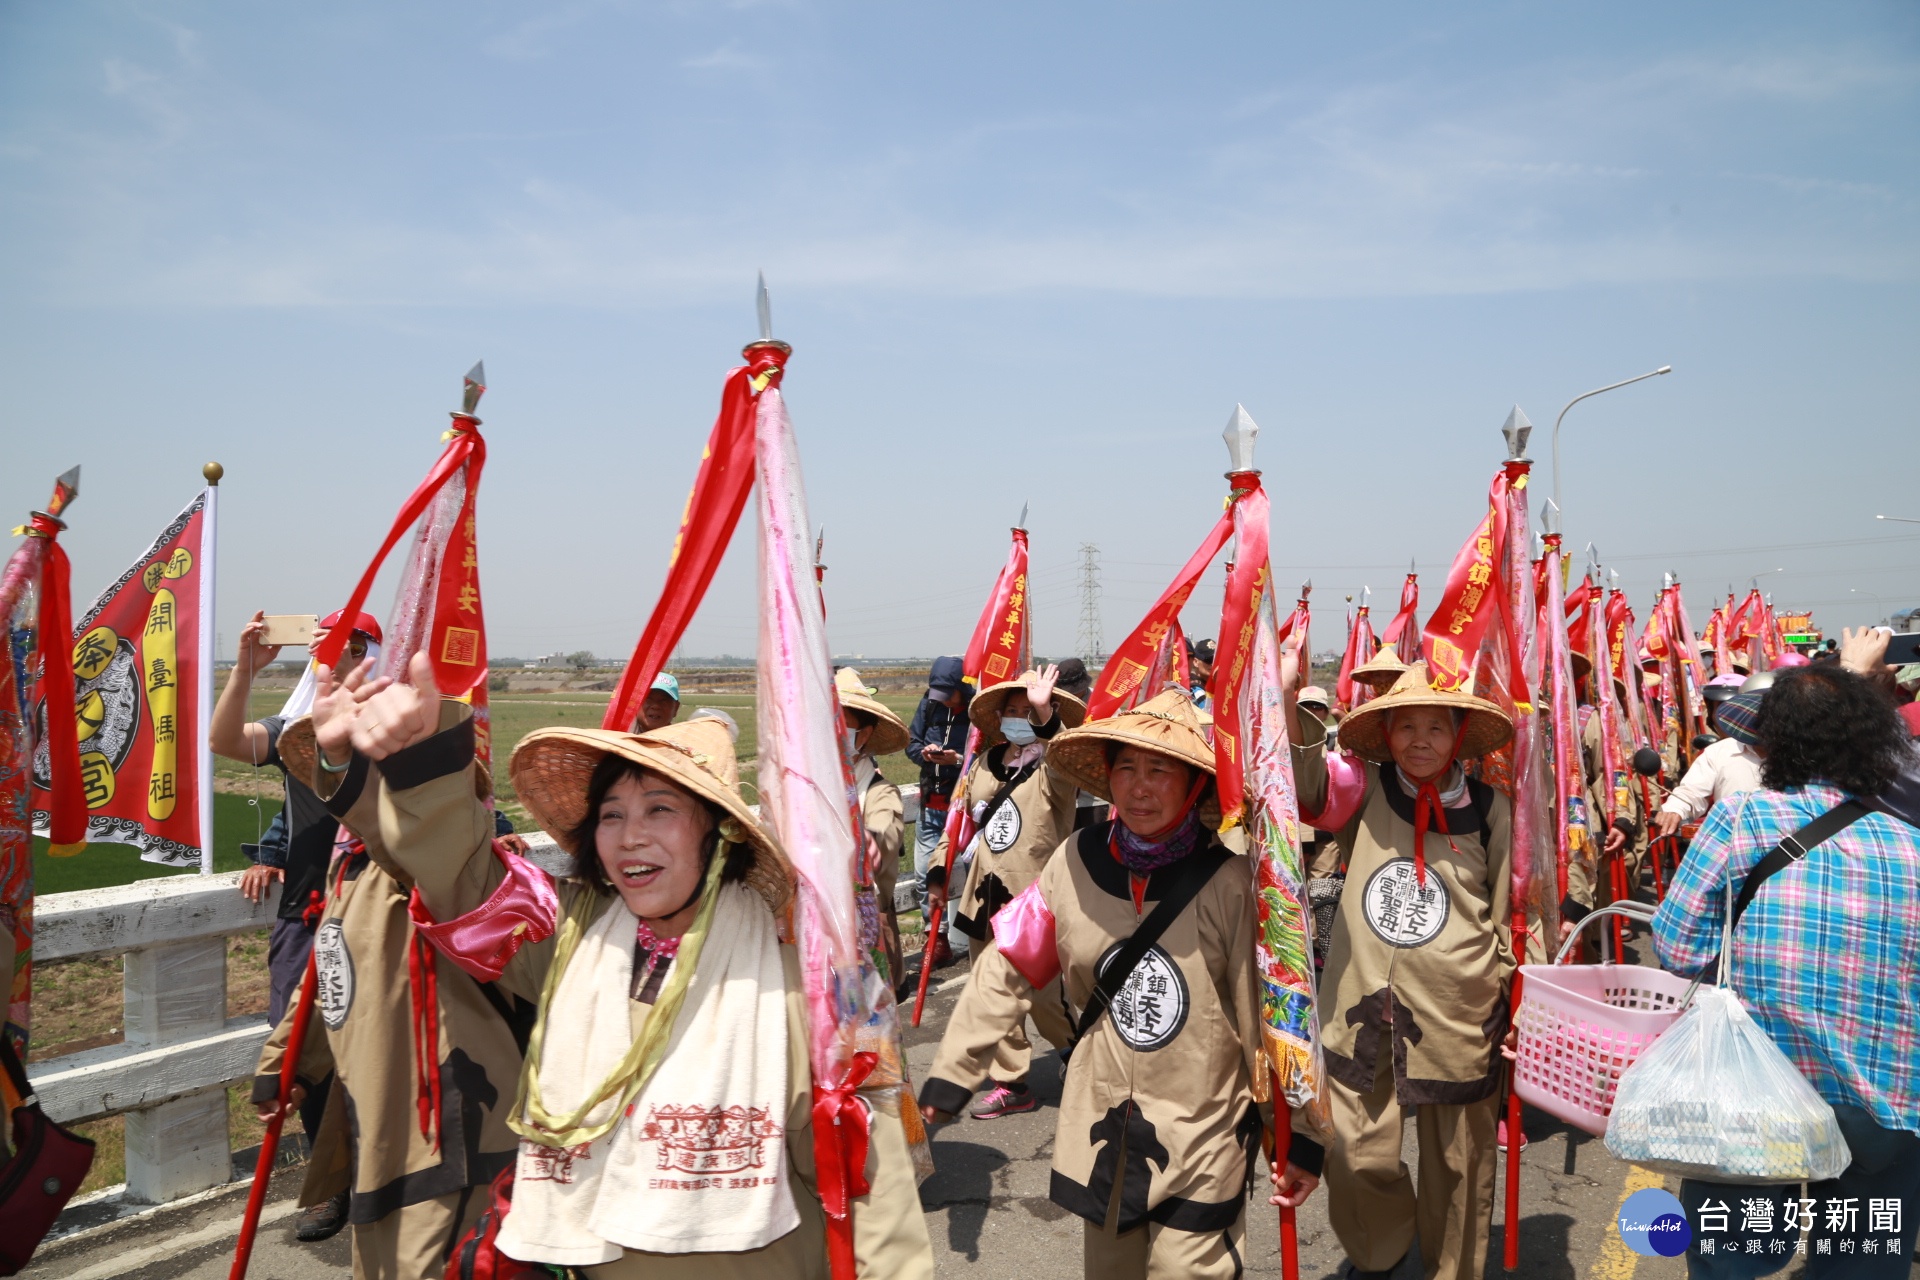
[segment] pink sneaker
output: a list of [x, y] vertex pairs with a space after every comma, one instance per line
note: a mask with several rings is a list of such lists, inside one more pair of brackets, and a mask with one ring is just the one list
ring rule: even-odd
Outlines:
[[971, 1108], [969, 1114], [975, 1119], [988, 1119], [1037, 1110], [1038, 1103], [1031, 1091], [1024, 1083], [1015, 1088], [1006, 1084], [995, 1082], [993, 1088]]
[[[1501, 1152], [1505, 1152], [1507, 1148], [1507, 1120], [1503, 1117], [1498, 1120], [1497, 1133], [1497, 1145]], [[1523, 1131], [1520, 1136], [1519, 1151], [1524, 1152], [1530, 1144]]]

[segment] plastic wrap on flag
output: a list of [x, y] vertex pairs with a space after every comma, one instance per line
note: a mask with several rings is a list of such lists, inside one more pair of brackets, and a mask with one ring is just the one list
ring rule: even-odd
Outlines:
[[1504, 489], [1506, 536], [1500, 599], [1503, 607], [1508, 697], [1506, 707], [1513, 718], [1515, 733], [1511, 749], [1512, 855], [1511, 900], [1543, 929], [1543, 939], [1558, 939], [1557, 851], [1549, 823], [1556, 822], [1551, 767], [1546, 752], [1546, 726], [1538, 704], [1543, 655], [1537, 627], [1533, 581], [1525, 532], [1529, 527], [1528, 472], [1509, 462], [1508, 467], [1520, 471]]
[[30, 774], [33, 747], [29, 711], [32, 701], [30, 659], [36, 603], [34, 597], [47, 540], [28, 536], [14, 552], [0, 578], [0, 620], [6, 627], [6, 651], [0, 665], [0, 930], [11, 935], [14, 958], [11, 990], [0, 993], [0, 1021], [19, 1049], [25, 1050], [30, 1023], [33, 922], [32, 825]]
[[403, 681], [412, 657], [425, 645], [432, 628], [435, 601], [444, 553], [465, 498], [466, 472], [458, 469], [435, 494], [419, 523], [395, 592], [394, 601], [386, 623], [377, 674]]
[[1290, 1106], [1306, 1113], [1317, 1130], [1330, 1134], [1331, 1126], [1315, 999], [1311, 913], [1308, 903], [1297, 794], [1281, 693], [1280, 644], [1270, 591], [1258, 607], [1249, 672], [1240, 692], [1248, 819], [1247, 849], [1254, 862], [1257, 920], [1256, 943], [1263, 1045]]
[[[413, 655], [428, 645], [434, 629], [436, 606], [447, 548], [466, 501], [468, 471], [464, 466], [454, 472], [434, 496], [417, 528], [396, 588], [393, 603], [384, 629], [385, 643], [381, 646], [375, 674], [404, 681]], [[460, 699], [472, 706], [477, 758], [491, 771], [490, 708], [484, 679]]]
[[810, 1057], [816, 1089], [844, 1080], [856, 1054], [872, 1052], [878, 1060], [860, 1088], [897, 1108], [920, 1163], [926, 1157], [924, 1133], [908, 1090], [895, 1001], [872, 946], [864, 946], [855, 882], [863, 879], [864, 845], [841, 735], [842, 715], [833, 679], [821, 597], [813, 576], [813, 556], [804, 487], [792, 429], [777, 387], [760, 396], [756, 432], [760, 526], [760, 630], [758, 650], [758, 779], [762, 818], [792, 862], [798, 877], [793, 930], [805, 975]]
[[1546, 540], [1546, 600], [1542, 613], [1550, 723], [1549, 740], [1557, 814], [1556, 900], [1566, 894], [1568, 867], [1574, 863], [1591, 864], [1592, 850], [1584, 792], [1580, 732], [1562, 590], [1562, 555], [1559, 535], [1549, 535]]

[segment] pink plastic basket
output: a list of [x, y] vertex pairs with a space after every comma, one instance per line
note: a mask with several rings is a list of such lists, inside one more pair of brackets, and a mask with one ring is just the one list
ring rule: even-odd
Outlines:
[[1620, 1075], [1680, 1016], [1693, 981], [1644, 966], [1611, 964], [1573, 965], [1522, 965], [1522, 996], [1515, 1020], [1519, 1031], [1514, 1088], [1522, 1101], [1595, 1135], [1604, 1135]]

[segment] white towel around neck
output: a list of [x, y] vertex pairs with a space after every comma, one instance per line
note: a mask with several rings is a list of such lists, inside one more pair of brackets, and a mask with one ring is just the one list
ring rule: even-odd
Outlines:
[[[620, 1123], [602, 1138], [562, 1151], [521, 1140], [512, 1203], [497, 1240], [505, 1253], [522, 1260], [580, 1267], [617, 1261], [625, 1248], [659, 1253], [736, 1252], [761, 1248], [796, 1228], [800, 1220], [789, 1184], [785, 1132], [788, 1101], [788, 1030], [784, 971], [774, 919], [760, 895], [740, 884], [721, 886], [712, 924], [660, 1066]], [[638, 919], [617, 898], [585, 932], [557, 986], [548, 1019], [539, 1084], [550, 1115], [576, 1109], [618, 1065], [634, 1039], [630, 990]], [[590, 1112], [588, 1124], [606, 1119], [617, 1097]]]

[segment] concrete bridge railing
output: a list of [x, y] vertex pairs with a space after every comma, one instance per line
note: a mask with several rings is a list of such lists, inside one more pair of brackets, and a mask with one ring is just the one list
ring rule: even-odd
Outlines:
[[[30, 1080], [48, 1115], [66, 1124], [125, 1115], [126, 1197], [135, 1202], [160, 1205], [224, 1184], [232, 1178], [226, 1088], [249, 1080], [270, 1029], [263, 1016], [227, 1017], [226, 937], [270, 927], [280, 906], [278, 887], [261, 903], [250, 903], [238, 890], [240, 872], [206, 876], [172, 876], [101, 889], [43, 896], [36, 903], [35, 963], [118, 955], [123, 956], [123, 1042], [29, 1065]], [[533, 837], [530, 859], [554, 875], [569, 873], [572, 859], [545, 837]], [[919, 811], [917, 787], [902, 787], [910, 833]]]

